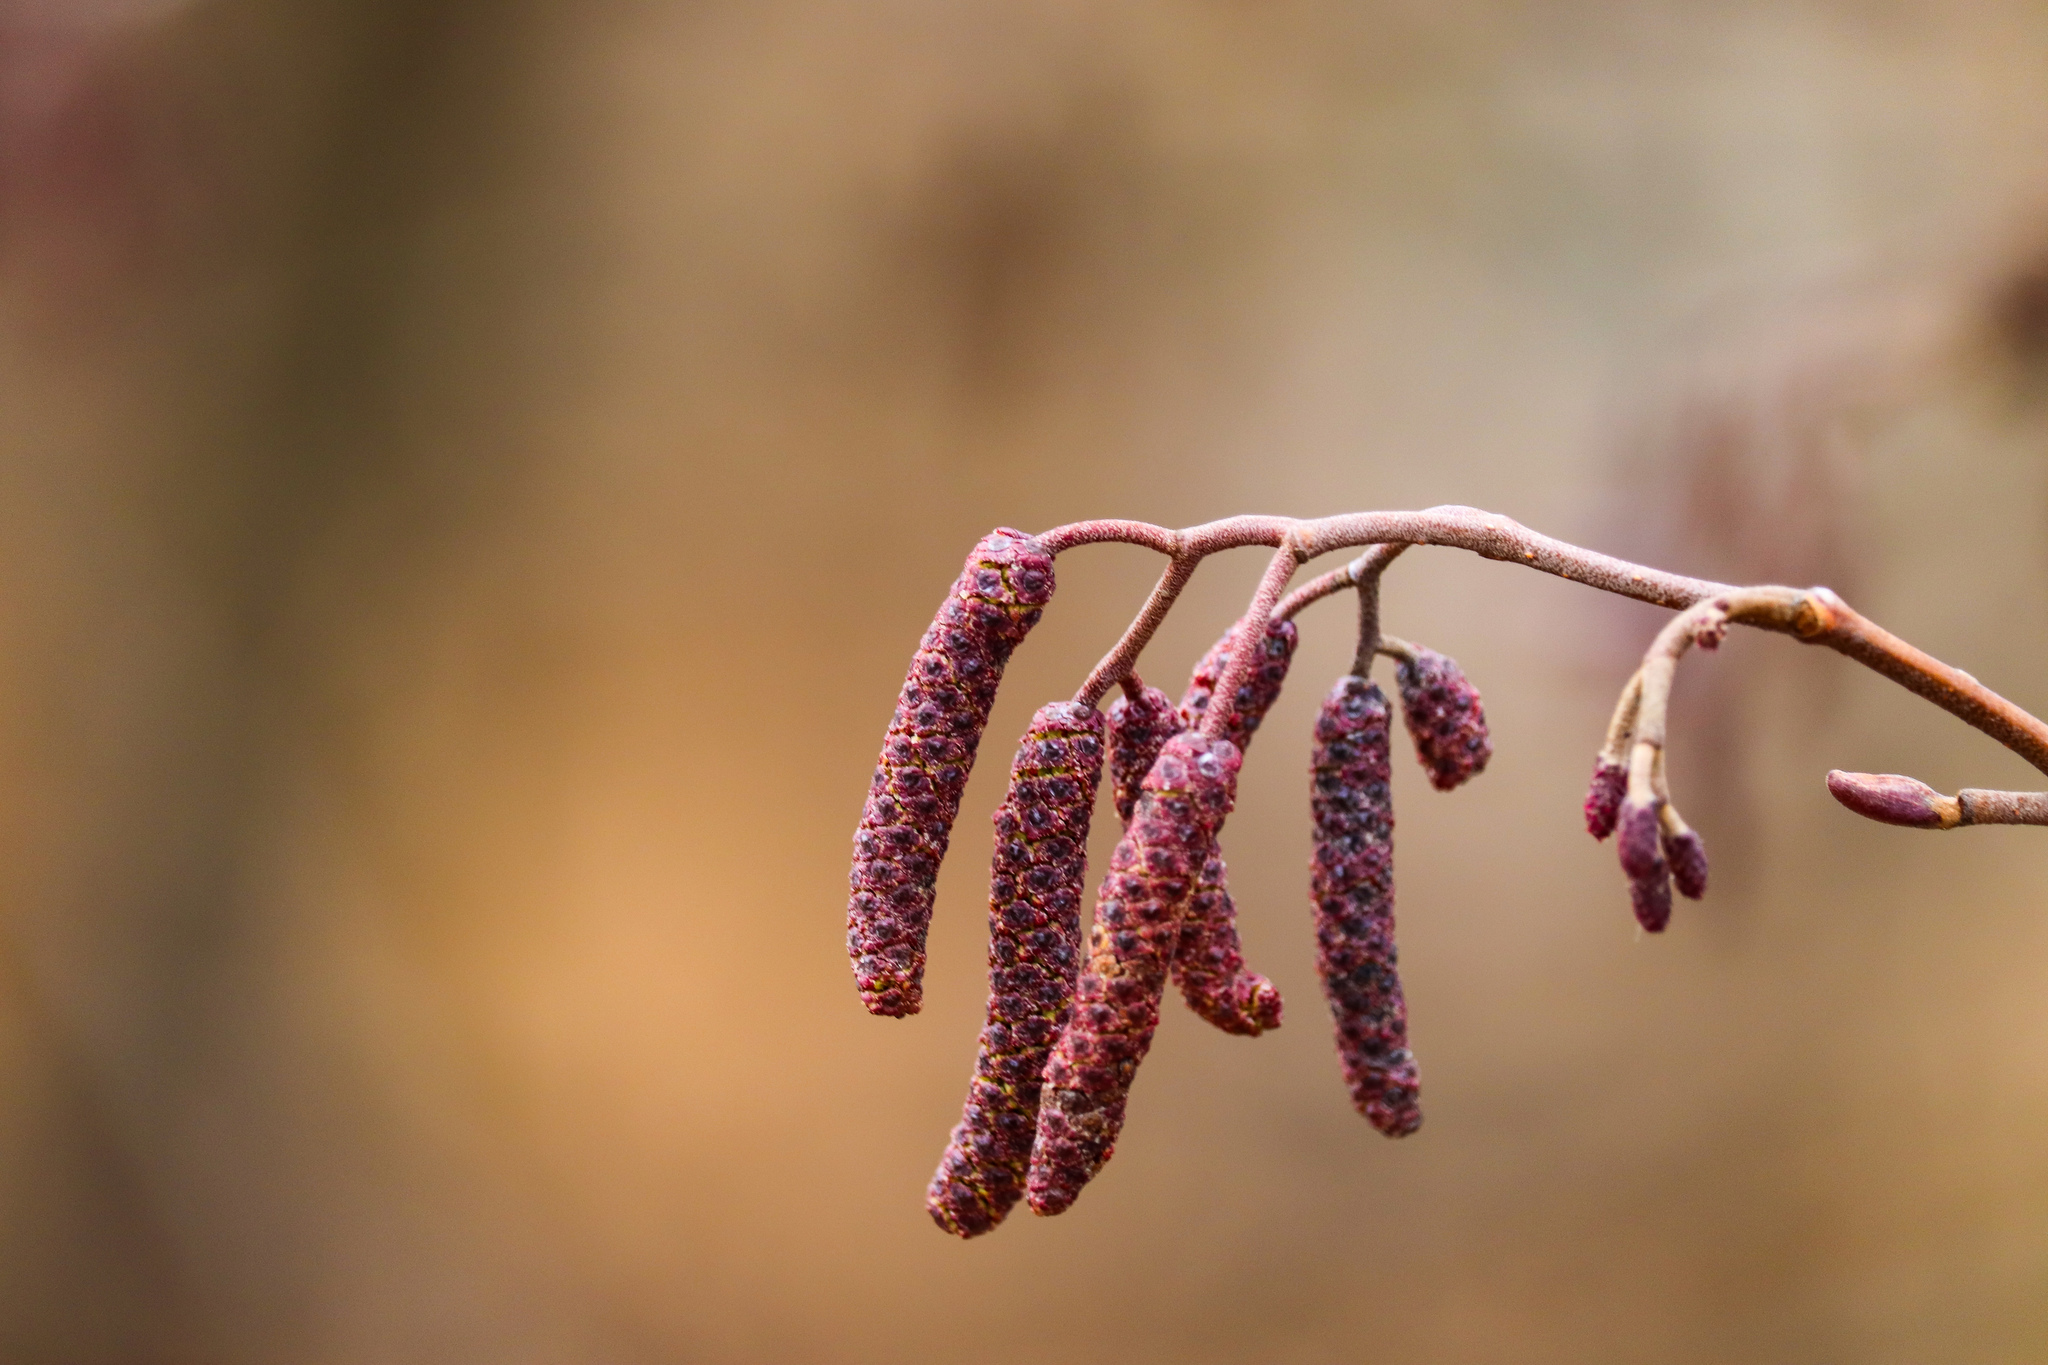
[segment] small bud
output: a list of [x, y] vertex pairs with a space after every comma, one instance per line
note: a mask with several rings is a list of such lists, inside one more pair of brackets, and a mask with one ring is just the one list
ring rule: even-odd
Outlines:
[[1123, 1120], [1130, 1085], [1157, 1028], [1160, 999], [1201, 863], [1233, 801], [1241, 757], [1234, 743], [1185, 732], [1170, 739], [1142, 784], [1136, 809], [1102, 881], [1085, 969], [1076, 988], [1073, 1012], [1046, 1063], [1026, 1194], [1034, 1211], [1044, 1216], [1064, 1212], [1112, 1154]]
[[1619, 853], [1621, 865], [1631, 882], [1631, 902], [1638, 922], [1649, 933], [1661, 932], [1667, 927], [1671, 911], [1670, 873], [1662, 850], [1659, 809], [1656, 804], [1640, 805], [1629, 799], [1623, 803], [1619, 820]]
[[964, 1111], [927, 1192], [927, 1208], [940, 1227], [965, 1239], [992, 1230], [1023, 1195], [1039, 1108], [1042, 1074], [1054, 1041], [1068, 1022], [1079, 965], [1080, 904], [1085, 888], [1087, 838], [1104, 759], [1105, 718], [1091, 707], [1057, 701], [1038, 710], [1024, 736], [1013, 764], [1009, 791], [994, 817], [996, 832], [990, 903], [990, 996], [975, 1069]]
[[1451, 791], [1484, 769], [1493, 751], [1480, 696], [1453, 659], [1431, 650], [1418, 648], [1412, 658], [1398, 662], [1397, 678], [1405, 722], [1420, 761], [1437, 790]]
[[903, 1016], [917, 1013], [935, 883], [978, 743], [1007, 659], [1038, 619], [1054, 588], [1053, 561], [1032, 537], [1003, 527], [980, 540], [919, 646], [898, 701], [855, 838], [848, 917], [848, 948], [862, 1002], [876, 1015]]
[[[1269, 623], [1260, 653], [1238, 695], [1227, 737], [1242, 751], [1281, 692], [1299, 638], [1298, 629], [1292, 620], [1277, 620]], [[1234, 623], [1200, 660], [1179, 705], [1187, 726], [1197, 727], [1211, 702], [1215, 689], [1227, 665], [1243, 621]]]
[[1328, 694], [1316, 727], [1311, 780], [1315, 843], [1311, 867], [1320, 977], [1332, 1014], [1341, 1067], [1354, 1104], [1379, 1132], [1395, 1137], [1408, 1135], [1421, 1126], [1418, 1070], [1407, 1040], [1407, 1018], [1395, 944], [1389, 708], [1378, 688], [1361, 677], [1346, 676]]
[[1597, 840], [1605, 840], [1615, 829], [1627, 788], [1628, 772], [1627, 765], [1602, 758], [1597, 760], [1584, 805], [1584, 815], [1588, 832]]
[[1689, 899], [1701, 899], [1707, 887], [1708, 861], [1702, 838], [1697, 831], [1687, 828], [1675, 833], [1665, 832], [1662, 839], [1662, 847], [1676, 889]]
[[1924, 783], [1902, 775], [1853, 773], [1835, 769], [1827, 774], [1827, 787], [1839, 802], [1856, 814], [1884, 823], [1915, 828], [1944, 829], [1955, 827], [1962, 820], [1958, 799], [1946, 796]]

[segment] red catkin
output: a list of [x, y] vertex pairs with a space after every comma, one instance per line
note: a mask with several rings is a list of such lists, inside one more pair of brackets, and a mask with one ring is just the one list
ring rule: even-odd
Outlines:
[[1599, 758], [1596, 763], [1584, 805], [1584, 815], [1588, 832], [1597, 840], [1604, 840], [1615, 831], [1628, 783], [1628, 769], [1626, 764]]
[[1687, 828], [1675, 834], [1667, 831], [1662, 835], [1662, 847], [1675, 888], [1688, 899], [1701, 899], [1706, 891], [1708, 876], [1708, 860], [1703, 840], [1697, 831]]
[[1073, 1012], [1047, 1063], [1027, 1183], [1028, 1203], [1041, 1216], [1062, 1213], [1112, 1154], [1122, 1124], [1130, 1085], [1157, 1026], [1161, 995], [1205, 851], [1232, 805], [1241, 756], [1233, 742], [1184, 732], [1171, 738], [1142, 784], [1137, 805], [1101, 885], [1085, 969], [1076, 988]]
[[1432, 650], [1417, 647], [1412, 657], [1398, 661], [1397, 678], [1405, 723], [1413, 741], [1418, 758], [1436, 789], [1449, 792], [1484, 770], [1493, 750], [1480, 695], [1453, 659]]
[[1283, 1009], [1282, 995], [1269, 979], [1245, 966], [1234, 906], [1227, 887], [1227, 865], [1213, 840], [1194, 889], [1173, 964], [1173, 975], [1190, 1009], [1219, 1029], [1239, 1036], [1255, 1036], [1280, 1026]]
[[[1242, 751], [1281, 691], [1300, 636], [1293, 620], [1276, 620], [1268, 624], [1258, 660], [1238, 692], [1227, 737]], [[1242, 621], [1233, 624], [1199, 661], [1181, 701], [1180, 709], [1188, 727], [1197, 727], [1208, 708], [1242, 626]]]
[[927, 1191], [927, 1208], [940, 1227], [966, 1239], [994, 1229], [1022, 1195], [1037, 1124], [1042, 1074], [1054, 1041], [1068, 1021], [1079, 963], [1080, 907], [1085, 884], [1087, 838], [1104, 760], [1105, 718], [1090, 706], [1057, 701], [1039, 709], [1019, 745], [1006, 798], [994, 814], [995, 846], [990, 899], [990, 996], [975, 1069], [962, 1117]]
[[[1245, 966], [1234, 901], [1227, 888], [1227, 864], [1213, 844], [1205, 858], [1171, 973], [1191, 1011], [1221, 1030], [1239, 1036], [1256, 1036], [1281, 1024], [1282, 996], [1269, 979]], [[1281, 693], [1300, 636], [1292, 620], [1273, 622], [1266, 631], [1263, 652], [1248, 682], [1240, 688], [1230, 736], [1242, 752]], [[1200, 722], [1239, 634], [1239, 623], [1234, 623], [1203, 657], [1190, 680], [1179, 709], [1190, 728]]]
[[[1212, 843], [1193, 894], [1171, 972], [1191, 1010], [1224, 1032], [1253, 1037], [1280, 1024], [1283, 1003], [1277, 988], [1262, 975], [1245, 967], [1234, 904], [1226, 886], [1227, 866]], [[1132, 679], [1109, 712], [1110, 764], [1115, 804], [1120, 818], [1128, 825], [1137, 800], [1139, 785], [1169, 738], [1185, 728], [1186, 717], [1163, 692]], [[1254, 697], [1269, 706], [1286, 671], [1283, 657], [1275, 687], [1255, 690]]]
[[998, 683], [1009, 655], [1038, 619], [1054, 588], [1053, 562], [1035, 539], [1003, 527], [980, 540], [921, 641], [901, 691], [855, 838], [848, 917], [848, 949], [862, 1001], [875, 1015], [906, 1016], [919, 1010], [926, 938], [939, 866]]
[[1667, 928], [1672, 908], [1669, 868], [1662, 847], [1659, 809], [1654, 805], [1641, 805], [1626, 800], [1620, 812], [1618, 848], [1621, 865], [1630, 882], [1632, 908], [1639, 924], [1646, 932], [1657, 933]]
[[1378, 687], [1355, 675], [1341, 679], [1326, 698], [1316, 726], [1311, 788], [1316, 843], [1311, 866], [1319, 974], [1331, 1009], [1342, 1070], [1354, 1104], [1376, 1129], [1391, 1137], [1407, 1136], [1421, 1126], [1418, 1069], [1408, 1045], [1406, 1011], [1395, 940], [1390, 773], [1390, 711]]
[[1121, 821], [1128, 824], [1135, 809], [1140, 785], [1168, 740], [1187, 726], [1175, 703], [1161, 690], [1145, 685], [1133, 675], [1126, 686], [1126, 695], [1115, 700], [1108, 710], [1109, 762], [1113, 802]]

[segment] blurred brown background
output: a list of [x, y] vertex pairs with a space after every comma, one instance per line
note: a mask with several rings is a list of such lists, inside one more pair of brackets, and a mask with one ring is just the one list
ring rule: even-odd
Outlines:
[[[2048, 1358], [2048, 932], [2038, 831], [1913, 835], [1859, 824], [1825, 797], [1826, 767], [1908, 771], [1943, 786], [2028, 784], [2018, 759], [1836, 657], [1753, 636], [1687, 666], [1673, 779], [1717, 855], [1717, 889], [1659, 941], [1638, 941], [1611, 853], [1580, 832], [1578, 798], [1612, 696], [1659, 614], [1444, 550], [1412, 553], [1389, 579], [1388, 628], [1459, 655], [1486, 692], [1500, 755], [1455, 797], [1400, 772], [1403, 953], [1429, 1124], [1404, 1144], [1380, 1140], [1345, 1104], [1314, 979], [1305, 901], [1307, 724], [1349, 652], [1347, 607], [1312, 612], [1296, 680], [1248, 765], [1230, 849], [1251, 955], [1288, 993], [1288, 1027], [1246, 1043], [1169, 1012], [1116, 1160], [1073, 1212], [960, 1245], [929, 1225], [920, 1197], [963, 1094], [981, 1009], [983, 851], [1008, 736], [1079, 678], [1138, 602], [1157, 565], [1122, 547], [1066, 556], [1055, 607], [1014, 663], [941, 889], [926, 1012], [901, 1024], [862, 1014], [842, 954], [848, 840], [904, 662], [967, 547], [991, 525], [1477, 503], [1566, 537], [1722, 577], [1832, 583], [1878, 619], [2038, 710], [2047, 698], [2048, 8], [2013, 0], [932, 3], [389, 0], [13, 0], [0, 14], [0, 1359], [25, 1362], [2005, 1362]], [[1236, 610], [1260, 556], [1207, 566], [1147, 667], [1169, 686]]]

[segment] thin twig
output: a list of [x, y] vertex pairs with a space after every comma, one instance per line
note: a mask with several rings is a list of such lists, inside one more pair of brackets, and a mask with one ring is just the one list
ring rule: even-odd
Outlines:
[[1089, 675], [1074, 700], [1084, 706], [1093, 708], [1109, 690], [1127, 676], [1200, 562], [1198, 555], [1179, 554], [1172, 559], [1137, 616], [1117, 643]]
[[2048, 772], [2048, 725], [1957, 669], [1940, 662], [1862, 617], [1829, 589], [1745, 588], [1672, 574], [1577, 547], [1534, 532], [1506, 517], [1460, 506], [1443, 506], [1419, 512], [1366, 512], [1312, 520], [1259, 516], [1234, 517], [1179, 532], [1135, 521], [1090, 521], [1056, 528], [1037, 538], [1052, 553], [1083, 544], [1117, 542], [1143, 545], [1179, 558], [1250, 545], [1293, 545], [1302, 560], [1341, 548], [1397, 542], [1446, 546], [1533, 568], [1605, 591], [1680, 610], [1715, 597], [1743, 594], [1752, 599], [1730, 613], [1730, 621], [1789, 634], [1803, 641], [1828, 646], [1936, 704]]

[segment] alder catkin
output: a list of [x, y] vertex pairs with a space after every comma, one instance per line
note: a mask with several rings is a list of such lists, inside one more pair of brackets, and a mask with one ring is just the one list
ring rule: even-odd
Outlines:
[[[1245, 966], [1234, 901], [1227, 888], [1227, 864], [1213, 844], [1204, 860], [1171, 973], [1190, 1009], [1220, 1030], [1242, 1036], [1256, 1036], [1281, 1024], [1283, 997], [1269, 979]], [[1275, 621], [1265, 631], [1264, 646], [1245, 685], [1240, 687], [1229, 734], [1242, 753], [1281, 693], [1300, 636], [1293, 621]], [[1180, 704], [1180, 715], [1190, 727], [1197, 725], [1207, 709], [1240, 632], [1241, 622], [1233, 624], [1200, 660]]]
[[1479, 693], [1452, 658], [1425, 648], [1416, 648], [1412, 657], [1398, 661], [1397, 678], [1405, 724], [1412, 738], [1418, 758], [1436, 790], [1451, 791], [1484, 769], [1492, 754], [1492, 744]]
[[926, 938], [939, 866], [1003, 668], [1014, 648], [1036, 622], [1054, 590], [1053, 560], [1031, 536], [1002, 527], [981, 540], [968, 557], [963, 571], [923, 637], [900, 694], [855, 838], [848, 918], [848, 949], [862, 1001], [875, 1015], [906, 1016], [919, 1010]]
[[1624, 801], [1620, 812], [1618, 850], [1621, 865], [1630, 882], [1632, 909], [1639, 924], [1646, 932], [1659, 933], [1667, 927], [1672, 909], [1670, 872], [1662, 847], [1659, 810], [1655, 804], [1638, 804], [1632, 801]]
[[1703, 841], [1697, 831], [1688, 828], [1676, 833], [1665, 831], [1662, 837], [1662, 848], [1669, 867], [1673, 884], [1682, 895], [1695, 900], [1702, 898], [1707, 887], [1708, 861]]
[[1333, 1018], [1340, 1062], [1354, 1104], [1379, 1132], [1396, 1137], [1413, 1133], [1421, 1124], [1418, 1069], [1408, 1046], [1406, 1012], [1395, 941], [1390, 774], [1390, 713], [1384, 696], [1374, 684], [1354, 675], [1341, 679], [1326, 698], [1315, 731], [1311, 797], [1316, 841], [1311, 867], [1319, 972]]
[[1597, 760], [1584, 805], [1584, 815], [1588, 832], [1597, 840], [1604, 840], [1615, 831], [1628, 783], [1628, 767], [1623, 763], [1602, 758]]
[[1080, 913], [1090, 821], [1104, 762], [1105, 718], [1092, 707], [1057, 701], [1039, 709], [1019, 745], [1007, 795], [994, 814], [995, 846], [990, 895], [990, 994], [979, 1052], [964, 1111], [927, 1191], [927, 1208], [940, 1227], [965, 1239], [995, 1228], [1022, 1195], [1036, 1130], [1042, 1075], [1054, 1041], [1068, 1021], [1079, 961]]
[[1271, 980], [1245, 966], [1234, 906], [1227, 885], [1227, 866], [1218, 846], [1212, 841], [1191, 899], [1171, 970], [1187, 1004], [1196, 1014], [1224, 1032], [1242, 1036], [1256, 1036], [1281, 1024], [1284, 1001]]
[[[1259, 654], [1236, 696], [1234, 713], [1226, 736], [1242, 751], [1280, 693], [1300, 637], [1293, 620], [1275, 620], [1267, 626]], [[1207, 711], [1243, 624], [1241, 619], [1226, 630], [1199, 662], [1179, 705], [1185, 723], [1191, 728], [1198, 726]]]
[[1127, 694], [1116, 699], [1108, 710], [1109, 762], [1113, 803], [1121, 821], [1128, 824], [1136, 805], [1140, 785], [1168, 740], [1187, 726], [1174, 701], [1158, 688], [1143, 685], [1134, 675], [1130, 682], [1139, 690], [1135, 699]]
[[1185, 731], [1169, 740], [1141, 787], [1138, 803], [1101, 885], [1085, 969], [1077, 985], [1072, 1014], [1047, 1063], [1026, 1192], [1033, 1211], [1046, 1216], [1064, 1211], [1111, 1155], [1122, 1125], [1130, 1084], [1156, 1029], [1165, 980], [1205, 851], [1232, 805], [1241, 757], [1234, 743]]

